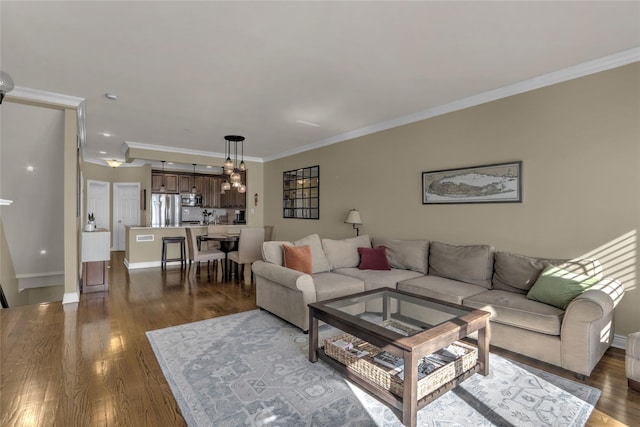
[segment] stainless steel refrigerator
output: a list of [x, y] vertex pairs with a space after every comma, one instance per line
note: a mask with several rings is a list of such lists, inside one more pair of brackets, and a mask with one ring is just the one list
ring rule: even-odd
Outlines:
[[181, 200], [179, 195], [175, 194], [167, 194], [153, 193], [151, 201], [152, 211], [152, 226], [179, 226], [181, 221]]

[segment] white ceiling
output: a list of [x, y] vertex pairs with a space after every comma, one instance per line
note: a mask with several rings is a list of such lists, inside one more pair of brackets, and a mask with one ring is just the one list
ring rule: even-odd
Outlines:
[[[420, 113], [540, 76], [640, 46], [640, 2], [398, 2], [80, 2], [66, 1], [26, 2], [0, 1], [0, 67], [12, 76], [16, 86], [47, 91], [86, 99], [87, 161], [124, 157], [121, 148], [127, 142], [214, 154], [222, 152], [226, 133], [245, 135], [245, 157], [269, 159], [420, 117]], [[120, 99], [111, 102], [103, 94], [116, 93]], [[302, 124], [298, 120], [315, 123], [318, 127]]]

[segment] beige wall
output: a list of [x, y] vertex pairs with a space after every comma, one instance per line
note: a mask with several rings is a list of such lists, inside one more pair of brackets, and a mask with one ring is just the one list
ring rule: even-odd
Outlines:
[[[640, 63], [630, 65], [452, 113], [265, 163], [265, 223], [276, 225], [278, 239], [294, 239], [312, 233], [331, 238], [351, 237], [355, 232], [343, 222], [350, 207], [360, 209], [364, 223], [360, 233], [401, 238], [424, 238], [462, 244], [489, 243], [498, 249], [534, 256], [571, 258], [587, 254], [601, 258], [608, 274], [624, 281], [627, 293], [616, 312], [616, 334], [626, 334], [640, 329], [640, 292], [636, 283], [637, 262], [636, 242], [640, 219]], [[523, 204], [422, 205], [420, 172], [503, 162], [523, 160]], [[282, 219], [282, 171], [320, 164], [320, 220]]]

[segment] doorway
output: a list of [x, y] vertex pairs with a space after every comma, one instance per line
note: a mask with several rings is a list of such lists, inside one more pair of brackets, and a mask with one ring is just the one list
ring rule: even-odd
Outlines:
[[113, 230], [113, 250], [120, 251], [125, 250], [126, 238], [126, 226], [135, 226], [140, 225], [140, 183], [135, 182], [133, 183], [114, 183]]
[[110, 229], [110, 219], [111, 215], [110, 210], [110, 182], [87, 180], [87, 214], [92, 213], [95, 215], [96, 221], [96, 228], [101, 228]]

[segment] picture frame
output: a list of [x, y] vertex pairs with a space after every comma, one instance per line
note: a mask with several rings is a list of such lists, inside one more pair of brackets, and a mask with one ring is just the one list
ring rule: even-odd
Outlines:
[[522, 203], [522, 160], [513, 162], [501, 163], [461, 168], [422, 172], [422, 204], [456, 204], [479, 203]]

